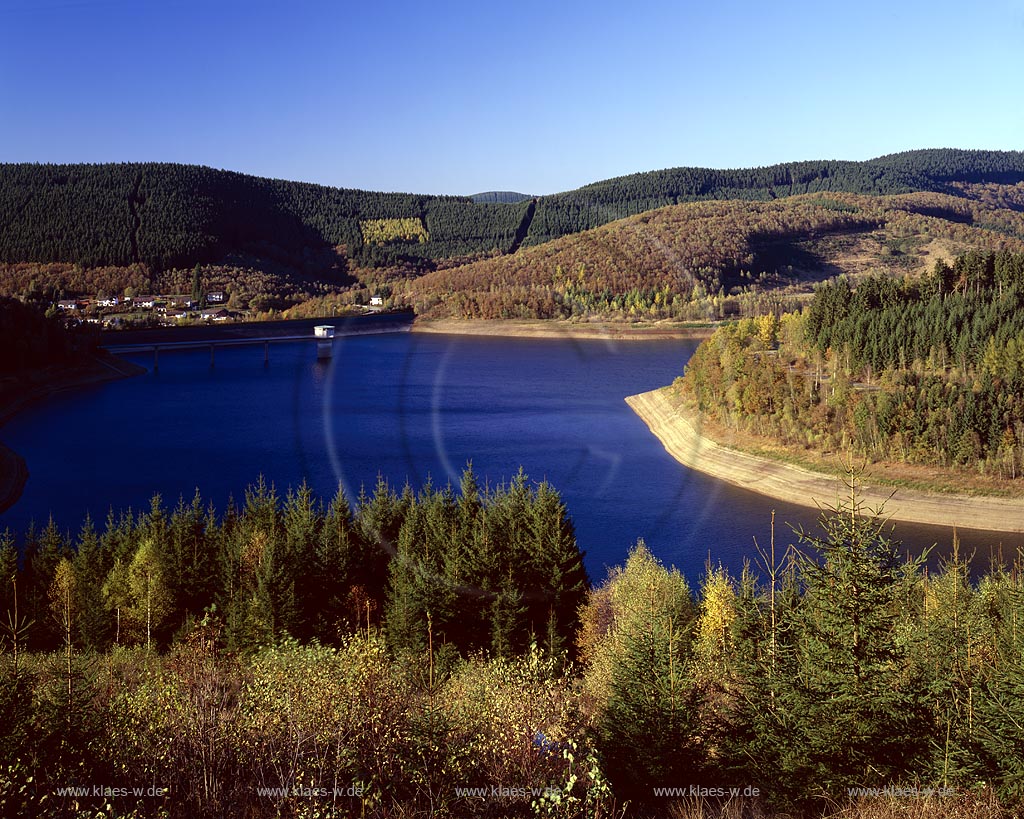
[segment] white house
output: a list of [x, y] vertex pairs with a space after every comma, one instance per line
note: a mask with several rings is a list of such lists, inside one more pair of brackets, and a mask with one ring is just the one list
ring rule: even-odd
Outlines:
[[382, 296], [378, 295], [373, 295], [370, 300], [370, 305], [379, 307], [384, 305], [384, 300]]

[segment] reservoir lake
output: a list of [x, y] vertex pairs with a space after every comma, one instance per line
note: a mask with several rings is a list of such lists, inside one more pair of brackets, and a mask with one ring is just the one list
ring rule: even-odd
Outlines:
[[[622, 564], [630, 546], [640, 537], [663, 562], [677, 566], [696, 585], [708, 560], [739, 573], [745, 560], [756, 558], [753, 541], [768, 546], [774, 509], [777, 550], [796, 540], [790, 524], [817, 531], [815, 510], [781, 503], [687, 469], [674, 460], [623, 401], [626, 396], [666, 385], [679, 375], [698, 342], [509, 338], [400, 333], [338, 338], [331, 361], [317, 361], [314, 343], [295, 342], [271, 344], [269, 365], [264, 366], [263, 346], [218, 349], [211, 369], [209, 349], [161, 353], [156, 373], [151, 353], [123, 356], [150, 369], [145, 375], [58, 395], [28, 408], [0, 429], [0, 440], [23, 456], [31, 473], [22, 498], [0, 517], [0, 525], [22, 533], [31, 520], [43, 525], [51, 514], [60, 527], [76, 534], [87, 511], [100, 524], [110, 508], [144, 510], [155, 492], [171, 507], [182, 496], [189, 501], [197, 488], [220, 511], [261, 474], [282, 493], [305, 480], [326, 502], [341, 483], [353, 501], [363, 486], [371, 493], [380, 473], [399, 491], [406, 480], [417, 490], [425, 480], [456, 486], [469, 460], [482, 483], [501, 484], [522, 468], [533, 482], [548, 479], [566, 502], [592, 581], [603, 580], [607, 567]], [[994, 551], [1011, 558], [1021, 536], [963, 531], [960, 549], [976, 553], [974, 570], [985, 570]], [[896, 522], [893, 535], [912, 553], [937, 543], [936, 555], [950, 552], [951, 530]]]

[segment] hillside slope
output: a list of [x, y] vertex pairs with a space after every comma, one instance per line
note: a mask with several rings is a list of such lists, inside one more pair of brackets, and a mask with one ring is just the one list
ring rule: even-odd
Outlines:
[[810, 161], [787, 163], [762, 168], [723, 170], [700, 168], [677, 168], [626, 176], [590, 184], [576, 190], [540, 199], [525, 244], [536, 244], [667, 205], [713, 199], [768, 201], [804, 193], [851, 193], [886, 195], [923, 191], [956, 194], [956, 183], [984, 183], [1015, 184], [1024, 180], [1024, 153], [945, 149], [926, 149], [889, 155], [861, 162], [839, 161]]
[[718, 318], [745, 299], [764, 298], [764, 292], [808, 291], [811, 282], [842, 273], [857, 275], [869, 271], [914, 272], [930, 268], [937, 258], [949, 258], [967, 249], [1024, 250], [1024, 185], [954, 184], [947, 193], [924, 192], [889, 196], [805, 194], [772, 201], [705, 201], [665, 207], [501, 257], [424, 275], [406, 285], [401, 297], [423, 315], [463, 318], [561, 318], [599, 314], [607, 318], [684, 319]]
[[[71, 263], [87, 267], [143, 265], [152, 272], [202, 263], [235, 263], [240, 256], [269, 259], [292, 268], [329, 267], [377, 267], [424, 271], [471, 259], [506, 254], [653, 209], [688, 201], [732, 199], [767, 202], [800, 193], [848, 193], [884, 195], [923, 191], [960, 197], [962, 184], [1016, 184], [1024, 180], [1024, 154], [1017, 152], [930, 150], [897, 154], [863, 162], [800, 162], [746, 170], [678, 168], [606, 180], [570, 192], [533, 199], [475, 202], [473, 198], [368, 192], [262, 178], [196, 166], [153, 163], [89, 165], [0, 164], [0, 262]], [[483, 198], [499, 200], [519, 198], [495, 192]]]
[[[333, 247], [367, 265], [384, 265], [406, 260], [421, 261], [508, 250], [514, 241], [527, 205], [474, 203], [470, 198], [378, 193], [267, 179], [197, 166], [145, 163], [108, 165], [0, 165], [0, 262], [68, 262], [90, 267], [143, 264], [154, 270], [220, 262], [238, 253], [266, 257], [294, 265], [310, 253]], [[416, 225], [410, 236], [406, 225], [410, 220]]]

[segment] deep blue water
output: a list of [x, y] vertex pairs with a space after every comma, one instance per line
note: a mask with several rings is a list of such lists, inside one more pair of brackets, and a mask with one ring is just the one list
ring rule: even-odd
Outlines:
[[[816, 513], [729, 486], [678, 465], [623, 401], [625, 396], [665, 385], [680, 373], [696, 342], [679, 341], [623, 342], [399, 334], [338, 339], [332, 362], [316, 362], [312, 343], [275, 344], [264, 368], [262, 347], [219, 349], [212, 370], [208, 351], [161, 352], [159, 372], [57, 396], [13, 418], [0, 432], [3, 441], [26, 458], [31, 475], [22, 499], [0, 517], [0, 525], [22, 530], [31, 519], [43, 523], [51, 513], [61, 526], [76, 532], [86, 512], [103, 521], [109, 507], [143, 509], [156, 491], [170, 504], [197, 489], [220, 509], [261, 474], [282, 490], [305, 479], [326, 500], [341, 482], [353, 498], [364, 484], [371, 491], [380, 472], [394, 485], [457, 482], [469, 460], [480, 478], [494, 484], [511, 478], [521, 466], [534, 482], [546, 478], [563, 494], [594, 580], [623, 560], [631, 544], [643, 537], [653, 552], [697, 581], [708, 559], [738, 571], [754, 553], [753, 538], [767, 545], [773, 508], [777, 514], [776, 538], [781, 546], [794, 540], [787, 523], [814, 527]], [[895, 535], [914, 550], [936, 543], [948, 549], [949, 531], [898, 523]], [[1017, 542], [1012, 536], [964, 532], [961, 539], [986, 564], [991, 544], [1002, 543], [1008, 556]], [[151, 367], [150, 354], [132, 359]]]

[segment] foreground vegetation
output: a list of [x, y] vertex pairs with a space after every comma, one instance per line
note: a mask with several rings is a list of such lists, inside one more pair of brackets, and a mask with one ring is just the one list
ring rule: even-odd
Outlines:
[[[518, 478], [505, 487], [481, 491], [467, 470], [459, 493], [428, 487], [396, 496], [383, 484], [350, 512], [342, 495], [324, 507], [303, 487], [281, 500], [261, 482], [250, 490], [242, 507], [219, 515], [196, 500], [168, 513], [157, 503], [145, 514], [112, 516], [100, 534], [87, 521], [72, 545], [51, 526], [29, 540], [20, 569], [10, 537], [1, 550], [7, 617], [0, 695], [0, 806], [5, 815], [78, 816], [681, 816], [718, 809], [816, 814], [854, 802], [863, 816], [914, 809], [916, 815], [999, 816], [1024, 800], [1024, 628], [1024, 578], [1020, 559], [975, 580], [956, 550], [938, 574], [900, 558], [898, 542], [856, 500], [822, 517], [820, 532], [799, 535], [792, 550], [765, 543], [756, 564], [737, 578], [711, 566], [698, 587], [659, 563], [642, 543], [589, 594], [571, 527], [554, 489]], [[904, 795], [851, 796], [848, 788], [905, 788]]]

